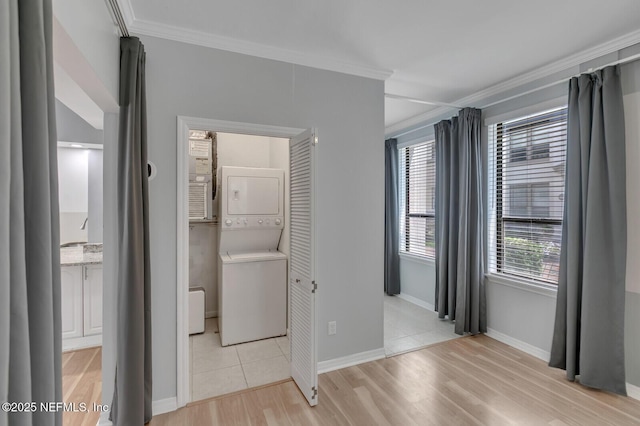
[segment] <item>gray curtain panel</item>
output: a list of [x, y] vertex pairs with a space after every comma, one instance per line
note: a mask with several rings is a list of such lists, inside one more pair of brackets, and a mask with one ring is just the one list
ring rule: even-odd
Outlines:
[[624, 328], [626, 251], [625, 129], [620, 70], [618, 66], [606, 68], [595, 73], [582, 75], [571, 80], [569, 85], [567, 143], [563, 229], [555, 325], [549, 366], [566, 369], [568, 379], [573, 380], [579, 375], [579, 381], [584, 385], [625, 395]]
[[459, 116], [435, 124], [436, 148], [436, 284], [435, 307], [440, 319], [446, 316], [455, 321], [455, 330], [456, 334], [486, 332], [486, 305], [484, 277], [484, 237], [481, 134], [481, 109], [465, 108], [459, 112]]
[[398, 187], [398, 152], [396, 139], [390, 139], [385, 142], [385, 244], [384, 285], [384, 290], [387, 295], [400, 294], [399, 250]]
[[0, 3], [0, 198], [0, 318], [0, 402], [37, 402], [37, 410], [31, 413], [0, 412], [0, 425], [62, 425], [62, 412], [50, 413], [40, 410], [39, 403], [62, 401], [61, 360], [60, 262], [58, 184], [52, 49], [52, 14], [50, 1], [26, 1], [8, 0]]
[[118, 245], [119, 259], [117, 291], [116, 362], [116, 375], [114, 395], [110, 416], [115, 425], [138, 425], [149, 422], [152, 416], [151, 300], [149, 251], [147, 145], [145, 70], [145, 54], [144, 47], [137, 37], [121, 38], [120, 105], [118, 147], [117, 209], [118, 213]]

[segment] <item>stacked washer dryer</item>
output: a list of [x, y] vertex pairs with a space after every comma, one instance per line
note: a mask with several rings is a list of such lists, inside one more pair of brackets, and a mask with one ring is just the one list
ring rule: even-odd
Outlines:
[[284, 226], [284, 171], [276, 169], [233, 167], [223, 166], [221, 170], [219, 208], [219, 261], [218, 266], [219, 331], [222, 346], [286, 335], [287, 295], [287, 256], [277, 250]]

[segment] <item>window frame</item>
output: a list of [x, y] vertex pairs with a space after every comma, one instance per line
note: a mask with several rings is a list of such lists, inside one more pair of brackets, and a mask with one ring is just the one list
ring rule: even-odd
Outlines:
[[[495, 221], [493, 231], [494, 235], [489, 235], [488, 241], [490, 256], [492, 247], [495, 251], [495, 272], [488, 264], [488, 275], [498, 277], [498, 281], [505, 281], [514, 280], [529, 285], [533, 285], [548, 289], [557, 289], [557, 282], [518, 273], [512, 270], [505, 270], [505, 224], [526, 224], [562, 226], [562, 219], [547, 217], [533, 217], [533, 204], [528, 206], [529, 216], [505, 215], [505, 185], [524, 185], [522, 184], [505, 184], [504, 179], [504, 173], [505, 163], [522, 162], [535, 162], [552, 158], [550, 142], [533, 143], [528, 138], [526, 146], [516, 148], [524, 150], [524, 155], [518, 154], [518, 160], [514, 160], [513, 149], [511, 145], [506, 159], [504, 143], [505, 134], [504, 123], [513, 120], [517, 120], [518, 116], [508, 119], [503, 119], [491, 125], [495, 125], [495, 140], [488, 139], [488, 144], [495, 143], [494, 156], [493, 160], [489, 155], [488, 160], [495, 163], [488, 170], [495, 169], [494, 188], [488, 187], [489, 194], [495, 196]], [[547, 111], [543, 108], [535, 112], [531, 112], [522, 116], [523, 117], [551, 112], [555, 109], [560, 110], [567, 108], [566, 104]], [[541, 183], [527, 183], [527, 200], [533, 200], [533, 187]], [[536, 147], [546, 145], [546, 155], [541, 156], [536, 153]], [[486, 220], [492, 221], [489, 215]], [[492, 179], [487, 179], [489, 184]]]
[[[399, 205], [399, 216], [403, 222], [399, 223], [399, 255], [421, 262], [431, 262], [435, 261], [435, 186], [436, 163], [435, 140], [428, 138], [405, 145], [398, 148], [398, 160], [405, 165], [398, 170], [404, 170], [404, 176], [399, 176], [398, 181], [400, 193], [404, 198], [404, 202]], [[410, 163], [411, 161], [410, 148], [425, 144], [423, 145], [433, 144], [430, 153], [425, 157], [427, 164], [433, 164], [433, 170], [434, 182], [431, 199], [432, 211], [426, 210], [425, 212], [411, 213], [410, 176]], [[408, 237], [411, 231], [411, 219], [425, 219], [425, 229], [429, 219], [433, 220], [434, 226], [434, 239], [433, 256], [427, 253], [423, 254], [411, 250], [412, 239]], [[428, 168], [425, 174], [429, 177]], [[425, 233], [425, 247], [427, 241]], [[404, 234], [402, 231], [404, 223]]]

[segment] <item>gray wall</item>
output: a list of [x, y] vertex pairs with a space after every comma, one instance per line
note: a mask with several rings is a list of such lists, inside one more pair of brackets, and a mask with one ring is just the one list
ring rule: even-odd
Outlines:
[[[149, 159], [158, 166], [158, 175], [150, 184], [150, 211], [154, 377], [154, 400], [176, 396], [176, 225], [176, 116], [180, 115], [300, 128], [318, 127], [320, 140], [317, 150], [317, 279], [318, 360], [323, 361], [383, 347], [383, 313], [384, 131], [383, 82], [148, 37], [141, 37], [147, 52], [147, 83]], [[337, 320], [337, 335], [327, 336], [326, 323]]]
[[56, 115], [57, 137], [58, 141], [86, 143], [99, 144], [103, 144], [103, 131], [96, 129], [57, 99], [56, 100]]
[[[625, 350], [627, 382], [640, 387], [640, 303], [640, 264], [636, 260], [640, 258], [640, 185], [640, 170], [637, 166], [640, 162], [640, 60], [622, 67], [622, 80], [625, 108], [627, 160], [627, 205], [628, 227], [627, 280], [625, 320]], [[548, 357], [554, 325], [556, 297], [554, 291], [538, 291], [534, 289], [515, 286], [507, 281], [489, 279], [487, 283], [487, 304], [488, 326], [491, 331], [543, 358]], [[431, 265], [401, 258], [401, 278], [402, 292], [432, 304], [436, 269]], [[484, 117], [494, 116], [568, 95], [566, 84], [560, 84], [483, 110]], [[425, 128], [401, 137], [400, 142], [432, 136], [434, 131]], [[486, 132], [484, 132], [484, 143], [486, 148]]]

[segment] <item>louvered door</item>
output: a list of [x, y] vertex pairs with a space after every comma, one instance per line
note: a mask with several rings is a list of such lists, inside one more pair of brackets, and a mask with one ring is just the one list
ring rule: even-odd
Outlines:
[[291, 320], [290, 332], [291, 352], [291, 375], [311, 406], [317, 405], [317, 352], [315, 297], [316, 286], [314, 274], [315, 270], [314, 199], [314, 152], [317, 141], [314, 130], [308, 130], [290, 140], [290, 239], [291, 243], [289, 269], [290, 310]]

